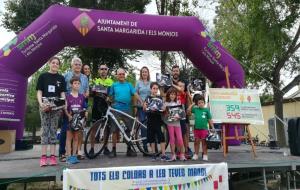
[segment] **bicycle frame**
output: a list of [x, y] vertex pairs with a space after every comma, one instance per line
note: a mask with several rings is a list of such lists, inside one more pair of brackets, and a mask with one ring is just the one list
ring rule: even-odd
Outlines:
[[[135, 127], [134, 127], [136, 123], [138, 123], [144, 127], [147, 128], [145, 125], [138, 121], [136, 117], [133, 117], [126, 113], [119, 110], [115, 109], [110, 106], [109, 106], [106, 113], [106, 114], [102, 117], [106, 119], [104, 127], [104, 131], [106, 126], [107, 128], [107, 124], [109, 117], [113, 120], [119, 129], [123, 136], [126, 140], [128, 142], [135, 142], [139, 140], [144, 140], [147, 138], [145, 137], [144, 137], [140, 139], [133, 139], [134, 137]], [[118, 113], [128, 118], [133, 120], [132, 128], [131, 129], [129, 138], [128, 136], [125, 131], [125, 130], [121, 125], [119, 121], [117, 120], [115, 116], [111, 111], [117, 112]], [[98, 129], [96, 133], [97, 134], [99, 129]]]

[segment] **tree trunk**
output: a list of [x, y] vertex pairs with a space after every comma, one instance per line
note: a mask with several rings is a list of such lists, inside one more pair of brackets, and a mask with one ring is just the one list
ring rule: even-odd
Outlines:
[[[276, 85], [273, 87], [274, 97], [274, 101], [275, 115], [281, 119], [282, 121], [283, 119], [283, 95], [284, 95], [279, 88], [279, 81], [278, 83], [273, 85]], [[276, 119], [276, 127], [278, 146], [282, 147], [285, 146], [286, 146], [285, 131], [284, 124], [278, 119]]]
[[161, 72], [162, 74], [166, 74], [166, 65], [167, 53], [168, 52], [164, 51], [159, 52], [161, 53]]
[[[160, 52], [161, 56], [161, 72], [162, 74], [166, 74], [166, 66], [167, 52], [163, 51]], [[166, 7], [167, 1], [165, 0], [161, 0], [160, 15], [167, 15]]]

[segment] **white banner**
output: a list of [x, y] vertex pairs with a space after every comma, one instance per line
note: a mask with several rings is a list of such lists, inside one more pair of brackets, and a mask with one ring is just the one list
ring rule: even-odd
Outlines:
[[209, 164], [187, 165], [166, 165], [124, 167], [102, 168], [80, 169], [66, 169], [63, 174], [63, 189], [66, 190], [228, 190], [228, 169], [226, 163], [221, 163], [217, 164]]
[[214, 88], [209, 88], [209, 103], [212, 116], [214, 123], [231, 123], [248, 124], [252, 124], [263, 125], [264, 122], [261, 105], [258, 91], [251, 89], [236, 89]]

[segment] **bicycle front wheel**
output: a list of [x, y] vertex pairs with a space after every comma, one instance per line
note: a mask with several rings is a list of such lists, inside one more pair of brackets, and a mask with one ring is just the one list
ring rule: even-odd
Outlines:
[[[139, 122], [136, 122], [137, 127], [136, 125], [135, 143], [137, 146], [140, 152], [147, 156], [159, 156], [161, 153], [161, 147], [156, 142], [155, 145], [155, 150], [152, 150], [151, 146], [150, 145], [147, 141], [147, 128], [146, 123], [143, 124]], [[167, 127], [163, 124], [161, 127], [165, 140], [165, 148], [166, 150], [169, 143], [169, 136]]]
[[93, 159], [98, 156], [102, 152], [104, 148], [107, 144], [109, 136], [109, 123], [106, 119], [102, 118], [97, 121], [92, 125], [87, 134], [84, 143], [84, 150], [86, 157], [90, 158], [88, 159]]

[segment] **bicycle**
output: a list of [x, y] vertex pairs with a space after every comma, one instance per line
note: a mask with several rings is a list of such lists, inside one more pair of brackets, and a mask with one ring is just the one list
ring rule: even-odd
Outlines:
[[60, 110], [64, 108], [65, 106], [65, 100], [64, 98], [56, 97], [42, 97], [42, 102], [45, 104], [49, 107], [49, 111], [54, 110], [52, 111], [59, 110]]
[[[150, 146], [147, 142], [147, 148], [144, 148], [143, 143], [146, 143], [147, 137], [142, 137], [142, 129], [147, 130], [147, 126], [136, 118], [131, 116], [126, 113], [116, 109], [112, 108], [106, 101], [107, 105], [107, 109], [105, 115], [103, 116], [93, 124], [87, 133], [84, 143], [84, 151], [87, 158], [92, 159], [96, 157], [101, 154], [104, 149], [107, 145], [111, 131], [110, 130], [112, 124], [114, 124], [119, 130], [124, 138], [125, 143], [132, 148], [132, 150], [136, 151], [135, 146], [137, 147], [140, 152], [148, 156], [152, 156], [161, 154], [161, 151], [157, 150], [154, 154], [148, 152], [146, 149], [150, 150]], [[116, 118], [116, 114], [120, 114], [121, 116], [129, 118], [132, 122], [131, 130], [126, 126], [125, 126], [123, 121]], [[166, 141], [166, 148], [168, 144], [168, 131], [166, 126], [162, 125], [162, 130], [164, 134]], [[94, 144], [94, 154], [89, 154], [91, 146], [88, 143]], [[104, 98], [107, 97], [103, 94], [99, 97]]]

